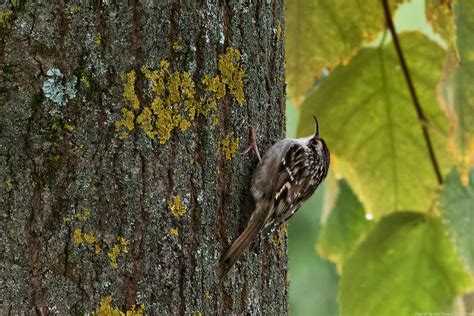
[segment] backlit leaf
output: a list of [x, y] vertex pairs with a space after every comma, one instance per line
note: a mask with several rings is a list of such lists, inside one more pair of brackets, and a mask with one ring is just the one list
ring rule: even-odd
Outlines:
[[461, 174], [465, 177], [474, 163], [474, 87], [472, 84], [474, 77], [474, 38], [471, 33], [474, 28], [474, 2], [470, 0], [460, 0], [455, 3], [454, 8], [456, 23], [456, 36], [457, 54], [448, 61], [446, 71], [448, 76], [453, 72], [453, 68], [458, 65], [456, 72], [444, 82], [441, 90], [442, 96], [445, 101], [449, 112], [453, 114], [451, 122], [455, 131], [455, 138], [451, 147], [451, 151], [454, 155], [459, 166]]
[[471, 273], [474, 273], [474, 169], [471, 169], [470, 177], [468, 185], [464, 186], [461, 182], [458, 172], [454, 170], [447, 176], [440, 196], [442, 216], [450, 233], [454, 240], [458, 250]]
[[[294, 104], [299, 105], [306, 92], [313, 87], [314, 83], [320, 78], [324, 68], [330, 69], [339, 64], [347, 64], [362, 43], [373, 40], [380, 31], [384, 30], [385, 20], [380, 0], [349, 1], [343, 0], [292, 0], [286, 2], [286, 62], [289, 90]], [[390, 3], [393, 13], [398, 1], [391, 0]]]
[[[349, 65], [337, 67], [331, 75], [322, 81], [320, 87], [303, 103], [298, 132], [300, 136], [309, 135], [312, 131], [312, 113], [316, 114], [320, 123], [322, 137], [326, 139], [329, 148], [334, 157], [332, 168], [348, 180], [351, 187], [363, 203], [366, 211], [377, 218], [394, 210], [410, 209], [424, 212], [432, 206], [438, 184], [419, 120], [414, 107], [392, 43], [390, 42], [379, 48], [363, 48], [351, 61]], [[444, 58], [444, 51], [436, 44], [420, 33], [403, 33], [400, 39], [423, 111], [428, 119], [428, 127], [437, 158], [444, 165], [449, 161], [446, 148], [447, 120], [437, 103], [435, 89], [441, 74]]]
[[454, 14], [452, 9], [454, 0], [425, 0], [425, 11], [428, 22], [432, 25], [434, 32], [441, 35], [444, 40], [450, 44], [454, 42], [455, 35], [455, 31]]
[[367, 237], [347, 260], [343, 267], [340, 293], [341, 315], [359, 316], [376, 315], [414, 315], [427, 312], [452, 312], [455, 298], [469, 288], [471, 282], [469, 277], [454, 250], [450, 238], [444, 233], [444, 228], [439, 218], [434, 218], [420, 213], [408, 212], [396, 212], [382, 219], [370, 232]]
[[372, 225], [372, 221], [366, 219], [363, 207], [348, 185], [346, 181], [340, 179], [339, 184], [339, 194], [334, 207], [331, 211], [322, 229], [319, 234], [316, 247], [320, 255], [334, 262], [339, 266], [365, 235]]

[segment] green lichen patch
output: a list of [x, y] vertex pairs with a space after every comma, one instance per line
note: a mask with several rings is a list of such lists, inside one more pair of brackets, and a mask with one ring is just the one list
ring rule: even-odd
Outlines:
[[178, 195], [168, 201], [168, 208], [173, 216], [177, 218], [182, 218], [186, 213], [186, 206], [182, 200], [181, 196]]
[[231, 132], [218, 143], [218, 150], [224, 155], [226, 160], [231, 160], [235, 155], [238, 149], [239, 145], [239, 138], [234, 138], [234, 134], [235, 133]]
[[118, 308], [112, 306], [111, 304], [113, 299], [112, 296], [108, 296], [101, 300], [100, 305], [92, 314], [94, 316], [140, 316], [144, 315], [144, 303], [137, 307], [134, 303], [127, 311], [123, 312]]

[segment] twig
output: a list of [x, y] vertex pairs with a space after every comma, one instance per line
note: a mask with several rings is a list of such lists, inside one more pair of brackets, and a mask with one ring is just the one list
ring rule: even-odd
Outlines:
[[433, 168], [436, 174], [437, 180], [440, 185], [443, 181], [439, 165], [437, 161], [436, 157], [430, 137], [427, 126], [428, 121], [422, 110], [411, 76], [402, 51], [391, 15], [388, 3], [388, 0], [382, 0], [383, 5], [386, 19], [387, 26], [389, 27], [393, 40], [394, 45], [398, 56], [399, 62], [402, 68], [411, 96], [414, 105], [418, 116], [423, 133], [424, 138], [428, 148], [429, 154]]

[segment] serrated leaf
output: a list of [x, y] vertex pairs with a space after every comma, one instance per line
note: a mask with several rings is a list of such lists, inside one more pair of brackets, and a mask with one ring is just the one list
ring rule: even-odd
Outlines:
[[367, 237], [347, 260], [343, 268], [340, 293], [341, 315], [357, 316], [362, 315], [413, 315], [424, 312], [446, 312], [453, 311], [453, 305], [455, 298], [470, 286], [470, 279], [454, 250], [451, 242], [445, 232], [440, 219], [413, 212], [396, 212], [382, 219], [370, 232]]
[[453, 43], [455, 39], [455, 31], [454, 14], [452, 10], [454, 0], [425, 0], [425, 12], [427, 20], [431, 25], [434, 32], [440, 35], [445, 41], [449, 43]]
[[[338, 67], [303, 104], [298, 132], [299, 136], [308, 135], [312, 132], [312, 113], [316, 114], [320, 123], [321, 135], [326, 141], [335, 161], [342, 160], [343, 164], [336, 163], [331, 166], [336, 172], [340, 172], [363, 203], [366, 210], [377, 218], [394, 210], [407, 209], [426, 211], [433, 203], [438, 183], [419, 121], [394, 49], [391, 42], [379, 48], [363, 48], [347, 67]], [[435, 96], [435, 88], [439, 80], [444, 59], [444, 51], [436, 44], [420, 33], [405, 33], [399, 36], [421, 106], [429, 123], [429, 130], [437, 158], [444, 166], [447, 162], [446, 143], [443, 134], [447, 133], [447, 121], [437, 103]]]
[[373, 224], [373, 222], [366, 219], [363, 207], [348, 185], [346, 181], [342, 180], [338, 181], [339, 189], [339, 194], [334, 207], [331, 211], [322, 229], [319, 234], [316, 247], [320, 255], [336, 263], [338, 266], [343, 263], [345, 259], [362, 239]]
[[[457, 54], [447, 62], [446, 73], [446, 79], [440, 90], [442, 97], [446, 102], [446, 106], [449, 113], [452, 113], [451, 119], [451, 123], [454, 127], [455, 135], [451, 151], [461, 169], [461, 173], [465, 175], [469, 172], [470, 167], [474, 165], [474, 89], [471, 83], [474, 76], [474, 38], [471, 31], [474, 27], [474, 2], [470, 0], [460, 0], [455, 3], [454, 7], [456, 26], [456, 38]], [[457, 71], [453, 72], [454, 66], [458, 66]]]
[[[382, 31], [385, 25], [385, 19], [380, 0], [351, 1], [339, 0], [317, 0], [313, 1], [299, 0], [294, 0], [286, 2], [286, 61], [287, 77], [290, 95], [295, 105], [299, 105], [302, 98], [320, 77], [324, 68], [330, 69], [339, 64], [347, 63], [362, 43], [374, 39], [377, 34]], [[398, 1], [390, 0], [392, 12], [394, 11]]]
[[440, 200], [442, 216], [446, 223], [448, 230], [453, 238], [458, 250], [471, 273], [474, 274], [474, 169], [471, 169], [468, 186], [463, 186], [459, 173], [455, 169], [447, 176], [440, 196]]

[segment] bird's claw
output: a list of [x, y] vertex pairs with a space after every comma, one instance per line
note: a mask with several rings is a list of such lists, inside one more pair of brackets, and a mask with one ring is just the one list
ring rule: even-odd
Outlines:
[[243, 153], [243, 154], [247, 154], [250, 150], [253, 150], [256, 154], [259, 161], [260, 162], [262, 161], [258, 147], [256, 139], [256, 128], [252, 128], [251, 133], [251, 142], [250, 144]]

